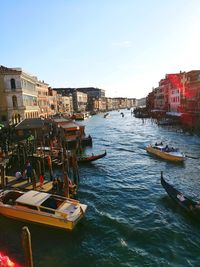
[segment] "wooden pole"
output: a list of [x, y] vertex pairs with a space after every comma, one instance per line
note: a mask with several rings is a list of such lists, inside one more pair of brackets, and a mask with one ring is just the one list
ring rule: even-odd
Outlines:
[[63, 188], [64, 192], [64, 196], [69, 197], [69, 180], [67, 170], [67, 166], [66, 151], [65, 145], [64, 144], [62, 151], [63, 151], [62, 156], [62, 168], [64, 180], [64, 184]]
[[31, 235], [27, 226], [24, 226], [22, 229], [22, 245], [24, 249], [26, 264], [27, 267], [33, 267], [33, 261], [32, 252], [31, 239]]
[[4, 188], [5, 186], [5, 169], [4, 165], [2, 165], [0, 166], [1, 180], [1, 187]]
[[31, 180], [33, 188], [33, 190], [36, 190], [36, 180], [37, 176], [35, 170], [34, 168], [32, 171], [31, 177], [32, 175]]

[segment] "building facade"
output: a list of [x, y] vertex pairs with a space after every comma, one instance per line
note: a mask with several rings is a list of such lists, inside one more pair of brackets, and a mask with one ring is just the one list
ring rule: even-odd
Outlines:
[[1, 119], [7, 124], [15, 124], [26, 118], [34, 118], [38, 117], [39, 111], [37, 100], [36, 82], [36, 78], [27, 73], [23, 72], [21, 68], [9, 68], [2, 66], [0, 68], [0, 90], [2, 97], [3, 102], [0, 110], [1, 114]]

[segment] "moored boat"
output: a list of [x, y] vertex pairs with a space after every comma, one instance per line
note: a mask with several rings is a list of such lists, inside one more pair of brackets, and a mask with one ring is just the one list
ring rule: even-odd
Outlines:
[[178, 204], [183, 208], [188, 211], [200, 211], [200, 204], [195, 201], [194, 201], [190, 199], [184, 195], [179, 191], [172, 186], [172, 185], [165, 181], [164, 177], [163, 179], [163, 174], [161, 171], [161, 183], [163, 187], [170, 197]]
[[77, 157], [78, 163], [86, 163], [91, 162], [97, 160], [106, 156], [107, 152], [105, 150], [105, 152], [101, 154], [95, 155], [91, 154], [93, 155], [78, 155]]
[[158, 144], [157, 143], [154, 145], [150, 145], [146, 147], [146, 151], [150, 153], [166, 160], [168, 160], [176, 162], [183, 162], [185, 159], [185, 154], [180, 151], [176, 148], [170, 147], [168, 145], [164, 146], [162, 143]]
[[25, 192], [17, 190], [0, 190], [0, 214], [18, 220], [26, 221], [30, 222], [63, 229], [72, 230], [78, 222], [78, 221], [82, 219], [87, 209], [87, 205], [82, 204], [78, 201], [61, 196], [32, 190]]

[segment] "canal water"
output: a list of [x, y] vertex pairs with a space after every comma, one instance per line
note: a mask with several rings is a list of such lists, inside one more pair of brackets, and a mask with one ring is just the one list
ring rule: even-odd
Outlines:
[[[103, 114], [96, 115], [83, 122], [86, 127], [86, 132], [93, 137], [93, 147], [88, 149], [88, 152], [99, 153], [106, 150], [107, 156], [90, 164], [80, 166], [80, 181], [78, 197], [81, 202], [88, 205], [86, 216], [73, 232], [67, 232], [15, 221], [0, 216], [0, 249], [23, 265], [24, 259], [21, 244], [21, 228], [27, 224], [31, 233], [34, 264], [37, 267], [97, 267], [174, 266], [200, 266], [200, 256], [199, 252], [200, 242], [200, 222], [197, 218], [191, 217], [174, 204], [160, 184], [160, 172], [163, 171], [165, 179], [191, 198], [200, 201], [200, 137], [191, 136], [178, 130], [168, 127], [159, 127], [149, 119], [144, 120], [133, 117], [130, 110], [123, 110], [124, 117], [117, 111], [112, 111], [108, 117], [104, 119]], [[181, 164], [170, 163], [147, 154], [145, 150], [146, 145], [157, 142], [169, 143], [181, 149], [187, 156], [185, 163]]]

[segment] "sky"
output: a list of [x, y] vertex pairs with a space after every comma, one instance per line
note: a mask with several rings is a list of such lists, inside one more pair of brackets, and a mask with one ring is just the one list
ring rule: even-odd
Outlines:
[[0, 65], [8, 67], [20, 67], [24, 71], [43, 80], [52, 87], [95, 87], [106, 90], [106, 97], [120, 97], [139, 98], [146, 97], [166, 74], [200, 69], [200, 0], [194, 0], [72, 0], [1, 0], [0, 5], [1, 14], [0, 33], [1, 38], [0, 45]]

